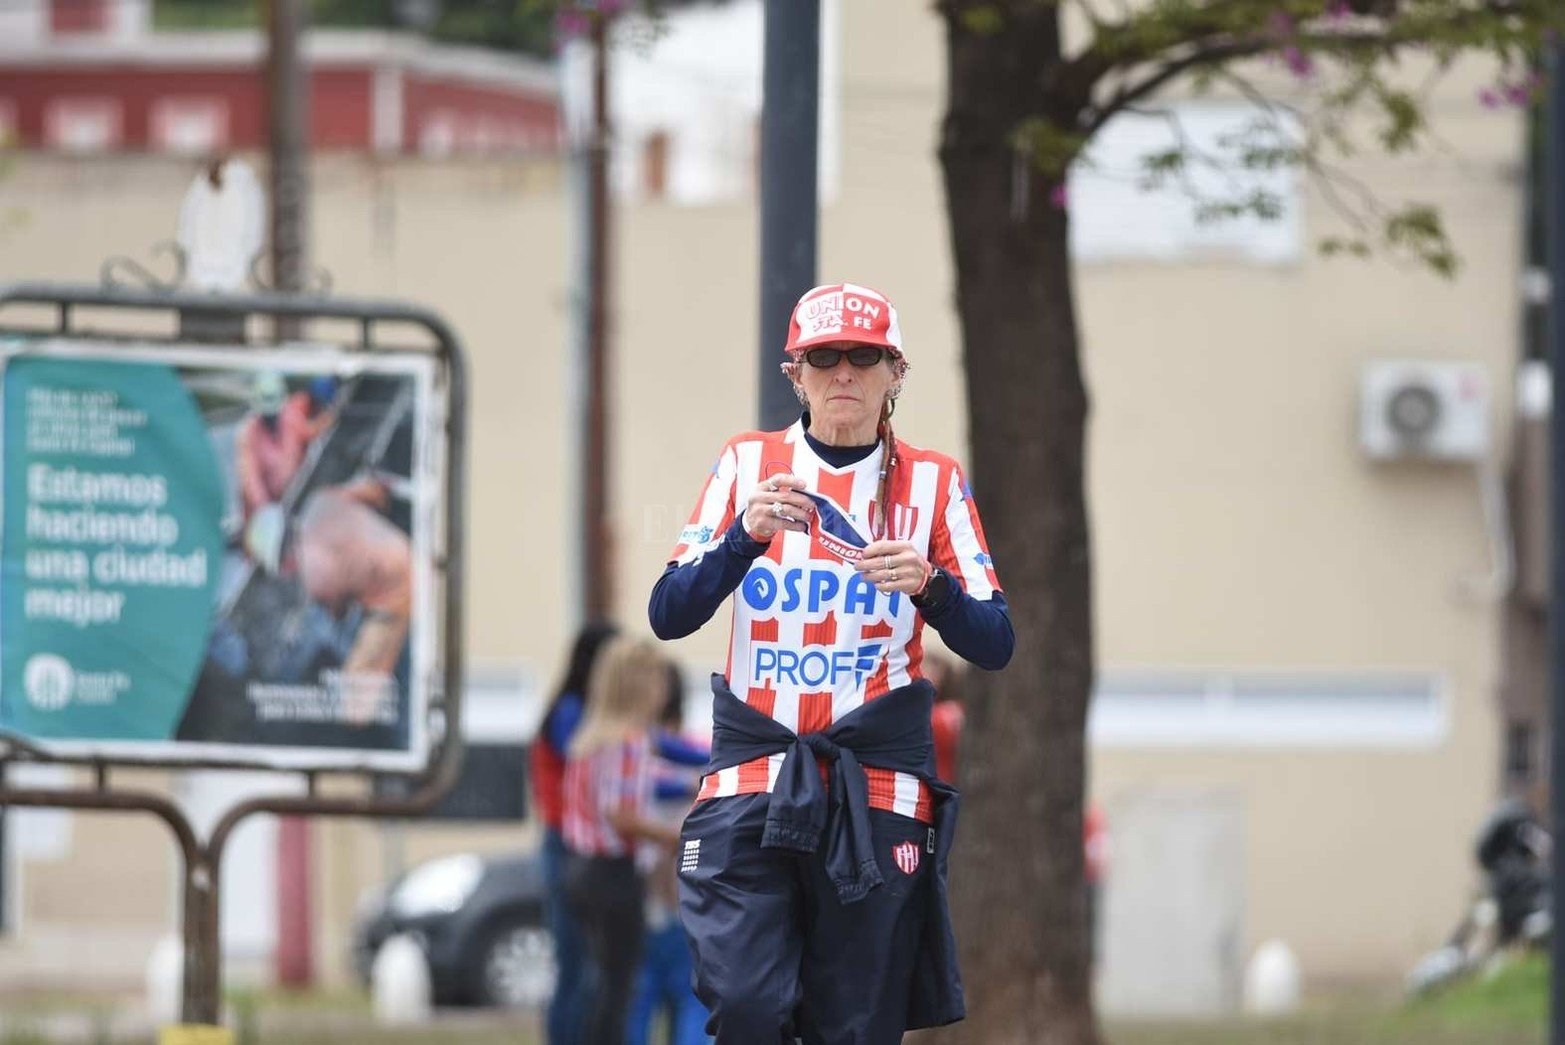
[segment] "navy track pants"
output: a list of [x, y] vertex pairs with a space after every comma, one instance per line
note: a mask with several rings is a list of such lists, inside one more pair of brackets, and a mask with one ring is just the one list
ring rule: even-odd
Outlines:
[[857, 903], [843, 904], [826, 876], [822, 857], [760, 847], [770, 794], [715, 798], [695, 804], [680, 834], [680, 914], [691, 943], [697, 995], [713, 1014], [707, 1028], [719, 1045], [791, 1045], [797, 1036], [806, 1045], [899, 1045], [905, 1029], [916, 954], [924, 929], [933, 864], [930, 827], [914, 819], [879, 810], [870, 810], [876, 856], [886, 882]]

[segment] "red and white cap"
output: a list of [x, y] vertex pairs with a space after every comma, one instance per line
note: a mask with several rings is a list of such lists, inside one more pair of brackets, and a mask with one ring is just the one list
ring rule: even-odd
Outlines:
[[871, 289], [848, 283], [818, 286], [803, 295], [792, 312], [785, 351], [795, 358], [808, 349], [833, 342], [848, 342], [880, 346], [889, 350], [899, 358], [903, 357], [901, 333], [896, 310], [885, 296]]

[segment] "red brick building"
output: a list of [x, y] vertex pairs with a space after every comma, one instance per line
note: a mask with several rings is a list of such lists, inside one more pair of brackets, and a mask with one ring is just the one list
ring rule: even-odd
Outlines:
[[[0, 137], [20, 147], [83, 154], [123, 151], [154, 151], [194, 155], [261, 148], [265, 131], [263, 35], [255, 31], [152, 32], [146, 0], [11, 0], [0, 11]], [[558, 151], [561, 134], [556, 74], [547, 63], [486, 50], [443, 45], [395, 32], [317, 29], [310, 32], [304, 48], [312, 69], [312, 135], [315, 148], [433, 156]]]

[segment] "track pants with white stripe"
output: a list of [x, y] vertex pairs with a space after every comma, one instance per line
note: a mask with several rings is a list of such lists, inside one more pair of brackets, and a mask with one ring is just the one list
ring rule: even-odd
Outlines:
[[915, 962], [926, 919], [933, 860], [928, 851], [930, 827], [914, 819], [879, 810], [870, 810], [875, 851], [885, 882], [856, 903], [842, 904], [826, 875], [821, 853], [806, 855], [760, 847], [770, 794], [714, 798], [698, 803], [686, 819], [681, 835], [680, 908], [693, 953], [696, 993], [713, 1013], [707, 1029], [721, 1045], [791, 1045], [797, 1036], [806, 1045], [899, 1045], [905, 1030]]

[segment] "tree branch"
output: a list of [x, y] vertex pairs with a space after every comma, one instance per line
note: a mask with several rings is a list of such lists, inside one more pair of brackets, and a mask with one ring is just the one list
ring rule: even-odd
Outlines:
[[1228, 43], [1196, 49], [1186, 56], [1168, 62], [1141, 80], [1121, 87], [1105, 104], [1092, 107], [1092, 116], [1083, 130], [1089, 135], [1101, 128], [1113, 115], [1153, 94], [1177, 78], [1198, 67], [1217, 64], [1256, 54], [1271, 47], [1271, 43], [1248, 42], [1244, 43]]
[[[1100, 106], [1089, 106], [1084, 131], [1091, 135], [1118, 111], [1152, 94], [1191, 70], [1255, 56], [1290, 44], [1312, 53], [1337, 53], [1390, 52], [1403, 45], [1428, 40], [1431, 26], [1427, 19], [1414, 26], [1387, 23], [1376, 29], [1361, 28], [1291, 33], [1284, 37], [1269, 35], [1259, 28], [1252, 35], [1234, 36], [1231, 28], [1215, 18], [1206, 28], [1194, 24], [1186, 42], [1192, 49], [1181, 57], [1168, 60], [1141, 79], [1125, 84]], [[1174, 49], [1166, 45], [1147, 49], [1120, 50], [1099, 40], [1064, 65], [1059, 78], [1086, 84], [1084, 98], [1110, 71], [1135, 69]], [[1526, 15], [1526, 1], [1492, 0], [1484, 8], [1453, 13], [1440, 27], [1452, 32], [1468, 29], [1480, 20]], [[1110, 35], [1124, 37], [1130, 22], [1119, 25]]]

